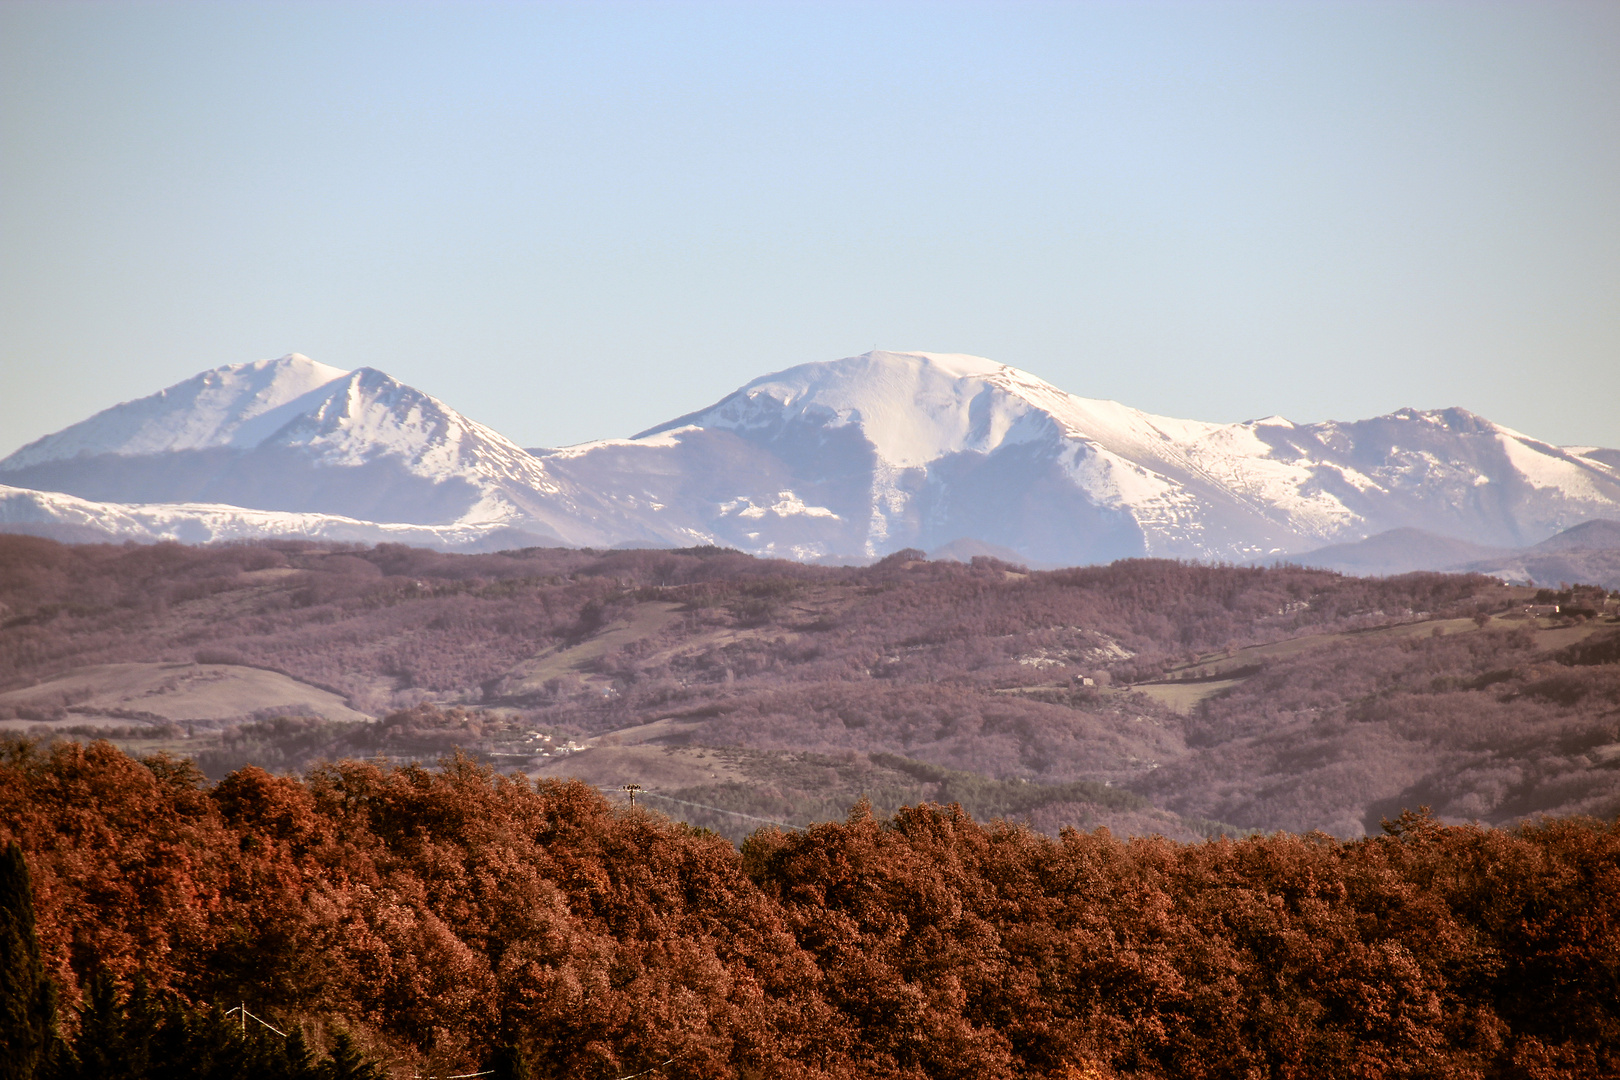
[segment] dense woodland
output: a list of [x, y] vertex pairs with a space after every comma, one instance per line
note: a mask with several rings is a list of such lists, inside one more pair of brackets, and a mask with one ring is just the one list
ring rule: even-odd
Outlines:
[[[542, 548], [486, 555], [449, 555], [397, 546], [337, 548], [309, 544], [68, 546], [30, 537], [0, 536], [0, 694], [97, 663], [147, 661], [229, 664], [276, 671], [336, 692], [381, 723], [356, 725], [257, 707], [190, 731], [138, 713], [90, 724], [74, 695], [0, 707], [0, 720], [35, 738], [108, 736], [137, 754], [165, 750], [193, 758], [215, 780], [245, 764], [298, 772], [343, 756], [406, 763], [464, 749], [485, 763], [537, 773], [548, 762], [534, 733], [606, 746], [625, 730], [668, 717], [682, 726], [658, 741], [674, 756], [702, 746], [734, 755], [730, 778], [645, 784], [673, 810], [741, 839], [763, 818], [798, 825], [838, 816], [865, 793], [880, 813], [953, 795], [915, 770], [922, 765], [982, 778], [965, 807], [985, 817], [1009, 812], [1051, 835], [1066, 824], [1191, 838], [1254, 829], [1377, 834], [1380, 819], [1426, 803], [1442, 821], [1508, 824], [1542, 814], [1620, 815], [1620, 628], [1602, 590], [1513, 590], [1481, 576], [1424, 574], [1369, 580], [1289, 567], [1263, 569], [1135, 560], [1099, 567], [1033, 573], [991, 559], [932, 563], [906, 551], [868, 567], [815, 567], [712, 549], [601, 552]], [[989, 783], [1040, 786], [1015, 807]], [[1525, 616], [1526, 603], [1562, 601], [1558, 618]], [[1079, 783], [1140, 799], [1086, 797]]]
[[[237, 1001], [297, 1039], [299, 1053], [369, 1057], [397, 1076], [462, 1074], [484, 1064], [506, 1077], [879, 1077], [935, 1078], [1065, 1077], [1609, 1077], [1620, 1073], [1620, 827], [1585, 819], [1551, 820], [1510, 830], [1444, 825], [1421, 813], [1401, 814], [1378, 839], [1278, 834], [1189, 844], [1069, 830], [1054, 838], [927, 804], [878, 821], [860, 805], [845, 819], [802, 831], [760, 830], [743, 845], [605, 799], [584, 785], [497, 775], [463, 757], [430, 769], [338, 761], [297, 780], [246, 767], [210, 786], [191, 764], [165, 756], [136, 761], [110, 745], [59, 741], [48, 748], [12, 741], [0, 765], [0, 847], [17, 844], [31, 880], [35, 927], [23, 936], [16, 897], [4, 897], [5, 978], [21, 986], [15, 942], [34, 937], [41, 960], [28, 1001], [57, 997], [57, 1034], [89, 1054], [110, 1015], [122, 1040], [131, 1016], [166, 1014], [197, 1032]], [[181, 1075], [178, 1062], [134, 1067], [114, 1061], [100, 1076]], [[12, 1009], [7, 1032], [48, 1030]]]

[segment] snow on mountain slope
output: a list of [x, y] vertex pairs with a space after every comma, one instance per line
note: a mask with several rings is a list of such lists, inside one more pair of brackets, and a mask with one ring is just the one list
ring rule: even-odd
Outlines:
[[826, 428], [858, 424], [885, 463], [897, 467], [921, 466], [947, 454], [969, 449], [986, 451], [1006, 440], [1020, 441], [1019, 423], [1035, 410], [1018, 397], [986, 394], [988, 379], [1015, 370], [977, 357], [940, 354], [900, 354], [876, 352], [835, 362], [806, 364], [758, 379], [709, 408], [661, 425], [634, 438], [639, 440], [680, 426], [762, 430], [781, 423], [807, 419]]
[[[983, 359], [961, 355], [877, 352], [838, 361], [803, 365], [754, 381], [713, 406], [644, 432], [638, 439], [689, 429], [706, 432], [728, 431], [773, 455], [799, 488], [826, 489], [821, 497], [836, 519], [857, 524], [856, 532], [809, 545], [821, 554], [876, 554], [913, 543], [937, 546], [959, 537], [940, 534], [958, 525], [983, 531], [990, 523], [976, 520], [975, 507], [989, 509], [980, 492], [952, 498], [983, 485], [1016, 491], [1051, 506], [1051, 498], [1035, 496], [1028, 486], [1059, 485], [1052, 493], [1072, 503], [1052, 518], [1061, 527], [1092, 535], [1138, 532], [1143, 524], [1173, 527], [1179, 510], [1191, 510], [1189, 497], [1151, 466], [1132, 459], [1129, 451], [1151, 446], [1171, 431], [1181, 437], [1213, 427], [1155, 417], [1113, 403], [1075, 398], [1026, 373]], [[1105, 539], [1104, 548], [1140, 551], [1139, 536]], [[1022, 478], [992, 477], [1005, 465]], [[1005, 538], [977, 535], [983, 541], [1006, 543]], [[749, 495], [749, 506], [761, 506], [760, 497]]]
[[[1021, 370], [979, 358], [945, 354], [876, 352], [843, 360], [803, 365], [756, 380], [715, 404], [642, 433], [686, 440], [727, 430], [769, 456], [790, 488], [811, 488], [840, 521], [860, 523], [859, 538], [827, 528], [821, 542], [791, 548], [832, 554], [840, 543], [871, 555], [905, 545], [938, 546], [964, 536], [1013, 548], [1045, 562], [1140, 554], [1239, 559], [1300, 551], [1397, 527], [1423, 527], [1489, 544], [1516, 546], [1620, 505], [1620, 474], [1589, 447], [1572, 454], [1457, 410], [1423, 413], [1408, 410], [1366, 422], [1297, 426], [1278, 416], [1234, 425], [1164, 418], [1109, 401], [1077, 397]], [[731, 531], [732, 542], [758, 548], [764, 530]], [[710, 527], [728, 532], [719, 514]]]
[[755, 553], [804, 559], [873, 557], [907, 546], [938, 549], [963, 540], [1016, 551], [1035, 563], [1076, 564], [1139, 555], [1247, 560], [1307, 551], [1394, 529], [1418, 529], [1504, 549], [1521, 547], [1588, 518], [1620, 515], [1620, 455], [1598, 447], [1553, 447], [1460, 410], [1398, 412], [1364, 421], [1297, 426], [1277, 416], [1234, 425], [1181, 420], [1067, 393], [1023, 371], [974, 356], [876, 352], [765, 375], [710, 406], [632, 437], [532, 452], [373, 368], [344, 373], [297, 357], [219, 369], [36, 442], [0, 463], [0, 481], [99, 503], [185, 505], [166, 514], [209, 517], [229, 507], [433, 528], [511, 529], [583, 546], [727, 544]]
[[276, 360], [218, 368], [145, 399], [116, 407], [24, 448], [0, 462], [0, 479], [14, 486], [71, 494], [99, 502], [158, 504], [226, 504], [267, 511], [310, 512], [406, 524], [515, 524], [529, 521], [557, 489], [539, 460], [489, 428], [468, 419], [436, 399], [369, 367], [345, 373], [295, 354]]
[[438, 400], [375, 369], [361, 368], [328, 385], [321, 399], [288, 422], [254, 449], [301, 455], [313, 470], [364, 475], [369, 483], [379, 479], [380, 466], [411, 479], [434, 485], [464, 485], [470, 496], [454, 515], [456, 521], [472, 524], [508, 522], [527, 516], [521, 506], [558, 490], [539, 460], [495, 431], [465, 417]]
[[[1254, 440], [1220, 425], [1158, 417], [1114, 402], [1076, 397], [1018, 369], [970, 356], [876, 353], [829, 363], [809, 364], [757, 380], [713, 406], [652, 430], [652, 435], [683, 426], [727, 430], [801, 460], [808, 430], [819, 429], [828, 439], [865, 443], [872, 457], [867, 488], [845, 514], [869, 526], [856, 550], [872, 556], [905, 544], [938, 546], [966, 536], [1015, 548], [1041, 560], [1157, 553], [1209, 556], [1256, 544], [1231, 535], [1237, 522], [1254, 535], [1255, 501], [1268, 509], [1281, 502], [1335, 520], [1345, 513], [1332, 498], [1297, 494], [1298, 469], [1233, 452], [1231, 443]], [[1261, 543], [1276, 547], [1275, 528], [1260, 515]]]
[[1601, 500], [1604, 494], [1598, 482], [1599, 478], [1615, 471], [1598, 463], [1584, 460], [1563, 450], [1506, 428], [1497, 426], [1497, 438], [1509, 461], [1523, 479], [1534, 488], [1555, 491], [1567, 496], [1591, 500]]
[[1530, 438], [1459, 408], [1431, 411], [1401, 410], [1386, 416], [1348, 423], [1330, 422], [1301, 428], [1273, 444], [1278, 454], [1296, 454], [1315, 463], [1319, 483], [1333, 484], [1330, 468], [1345, 480], [1339, 495], [1359, 520], [1349, 539], [1400, 527], [1415, 527], [1495, 546], [1519, 547], [1593, 517], [1611, 516], [1620, 497], [1620, 469]]
[[229, 505], [189, 504], [111, 504], [94, 502], [59, 493], [35, 491], [0, 485], [0, 531], [41, 535], [75, 543], [131, 539], [146, 542], [169, 541], [194, 544], [265, 538], [302, 538], [347, 543], [399, 543], [453, 550], [487, 550], [558, 542], [555, 537], [489, 523], [428, 526], [363, 521], [338, 515], [251, 510]]
[[311, 404], [305, 398], [348, 373], [294, 353], [282, 358], [228, 366], [205, 372], [145, 398], [116, 405], [50, 436], [34, 441], [0, 462], [0, 471], [12, 471], [52, 461], [99, 454], [142, 455], [225, 446], [254, 446]]

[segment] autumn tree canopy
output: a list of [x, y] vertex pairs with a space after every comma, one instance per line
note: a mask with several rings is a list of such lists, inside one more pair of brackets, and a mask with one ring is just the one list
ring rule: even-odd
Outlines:
[[433, 769], [338, 762], [297, 780], [246, 767], [211, 787], [185, 762], [131, 759], [107, 744], [8, 745], [0, 771], [0, 844], [16, 844], [31, 877], [42, 969], [60, 989], [66, 1030], [97, 1016], [98, 978], [125, 996], [139, 986], [199, 1010], [240, 1002], [326, 1051], [341, 1031], [366, 1052], [419, 1073], [466, 1071], [497, 1059], [534, 1077], [615, 1077], [651, 1068], [672, 1078], [789, 1077], [1603, 1077], [1620, 1071], [1620, 826], [1587, 820], [1551, 820], [1509, 831], [1448, 825], [1408, 812], [1379, 837], [1347, 843], [1322, 834], [1260, 836], [1187, 844], [1068, 831], [1056, 839], [927, 804], [881, 821], [859, 806], [843, 822], [754, 834], [741, 852], [715, 835], [612, 804], [584, 785], [501, 777], [462, 758]]

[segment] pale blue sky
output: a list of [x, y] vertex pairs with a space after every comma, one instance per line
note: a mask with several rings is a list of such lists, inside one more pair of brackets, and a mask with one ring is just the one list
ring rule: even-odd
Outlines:
[[1552, 442], [1620, 445], [1620, 4], [711, 4], [3, 3], [0, 12], [0, 454], [116, 402], [148, 393], [207, 367], [300, 351], [337, 367], [378, 366], [529, 446], [624, 435], [698, 407], [768, 370], [885, 347], [976, 353], [1028, 369], [1068, 390], [1175, 416], [1227, 421], [1280, 413], [1300, 422], [1458, 404]]

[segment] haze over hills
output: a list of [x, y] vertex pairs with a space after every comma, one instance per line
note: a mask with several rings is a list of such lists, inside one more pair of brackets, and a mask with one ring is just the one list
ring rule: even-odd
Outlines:
[[1578, 582], [1620, 590], [1620, 521], [1593, 519], [1556, 534], [1536, 544], [1516, 549], [1490, 547], [1411, 528], [1395, 529], [1358, 541], [1321, 548], [1292, 560], [1302, 564], [1361, 576], [1401, 574], [1419, 570], [1432, 570], [1481, 573], [1520, 583]]
[[1240, 561], [1292, 556], [1402, 528], [1502, 551], [1518, 550], [1592, 518], [1620, 517], [1620, 451], [1555, 447], [1459, 409], [1397, 412], [1368, 420], [1295, 425], [1277, 416], [1233, 425], [1179, 420], [1065, 392], [1023, 371], [969, 355], [876, 352], [767, 374], [715, 403], [632, 437], [530, 451], [374, 368], [345, 372], [298, 355], [220, 368], [35, 441], [0, 462], [0, 528], [74, 539], [205, 540], [290, 535], [373, 542], [386, 539], [450, 549], [556, 544], [597, 547], [714, 544], [802, 560], [867, 560], [902, 548], [984, 544], [1035, 563], [1076, 565], [1138, 555]]

